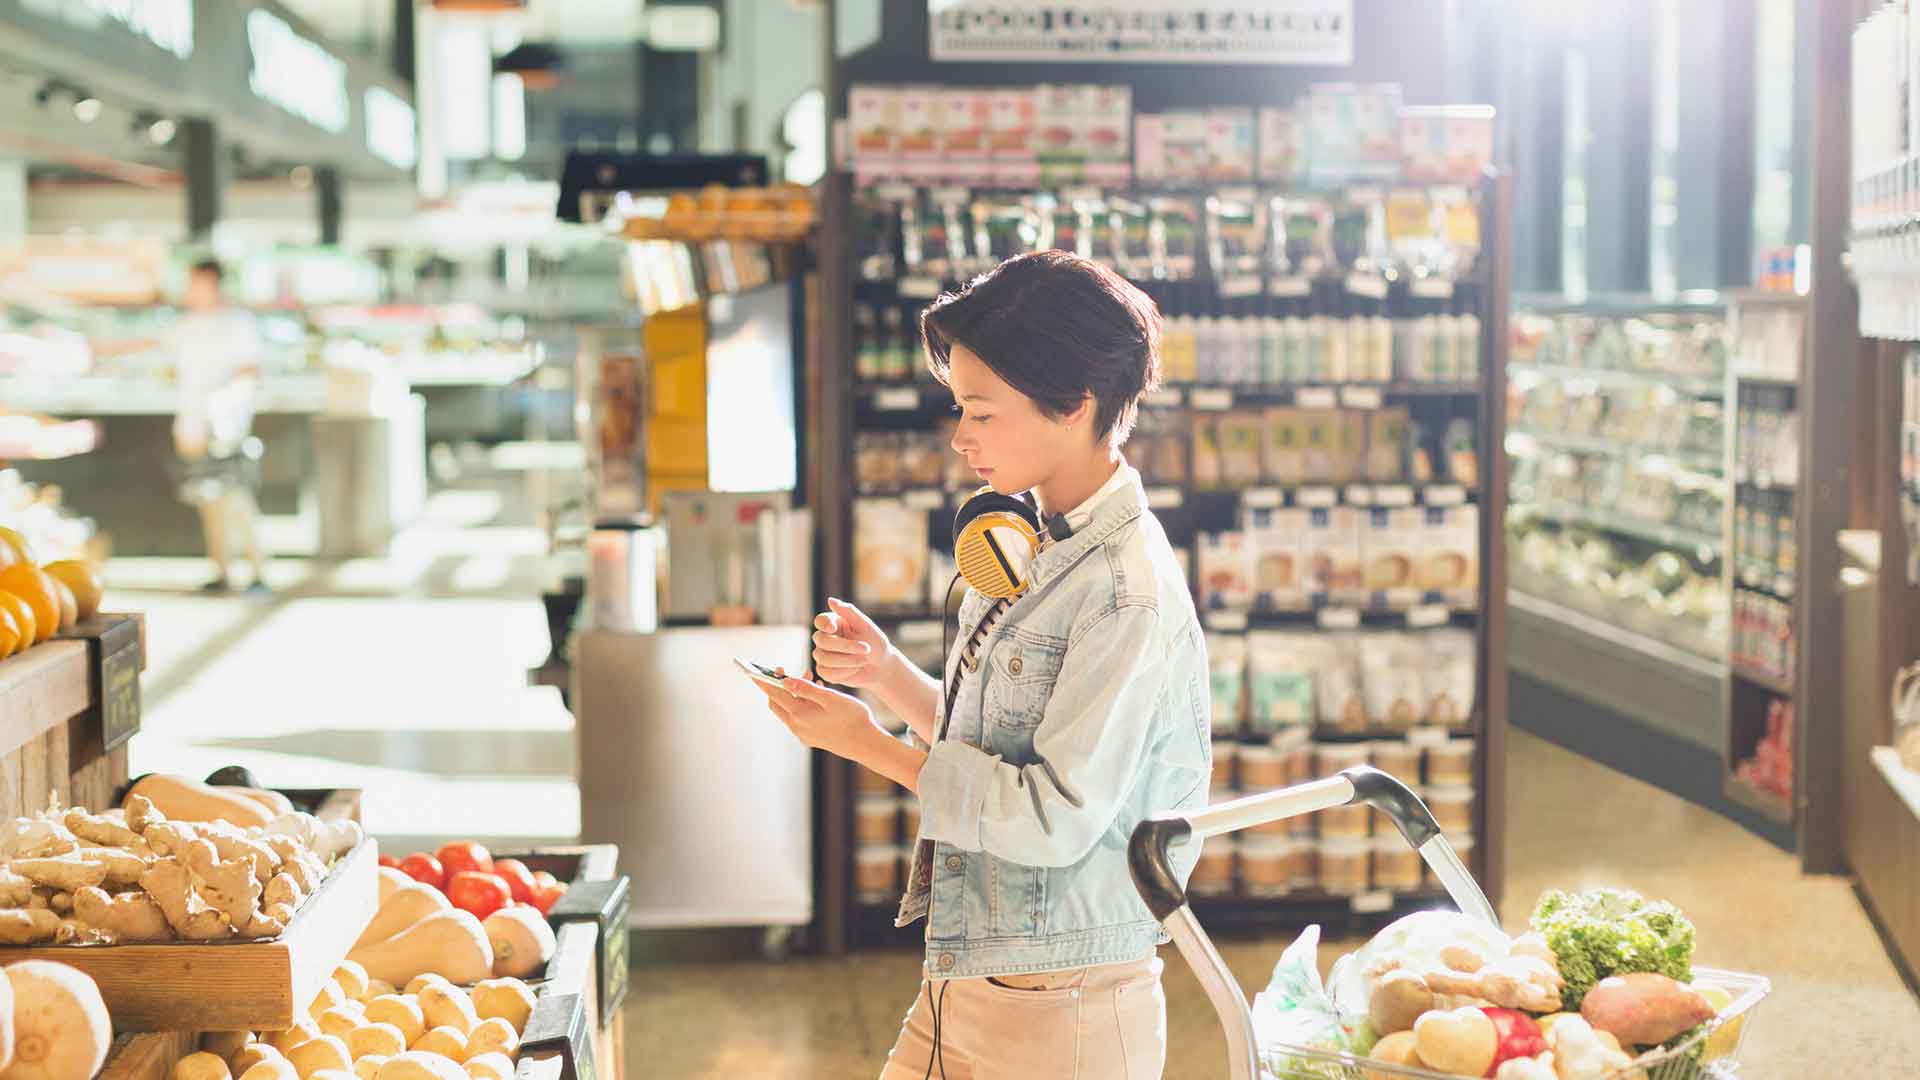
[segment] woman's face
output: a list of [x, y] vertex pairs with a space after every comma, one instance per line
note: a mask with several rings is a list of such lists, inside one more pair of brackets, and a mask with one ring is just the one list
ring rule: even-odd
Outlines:
[[1001, 494], [1017, 494], [1042, 485], [1069, 452], [1085, 453], [1091, 445], [1087, 427], [1092, 411], [1089, 400], [1072, 414], [1054, 419], [1043, 414], [1031, 398], [1008, 385], [970, 350], [957, 343], [951, 347], [948, 381], [961, 415], [951, 446], [983, 480]]

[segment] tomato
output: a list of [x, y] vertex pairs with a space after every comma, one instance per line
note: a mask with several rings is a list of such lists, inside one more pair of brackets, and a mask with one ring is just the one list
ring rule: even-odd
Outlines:
[[530, 902], [537, 883], [533, 874], [524, 863], [516, 859], [506, 858], [495, 861], [493, 872], [507, 882], [511, 890], [513, 898], [516, 902]]
[[1539, 1025], [1527, 1013], [1502, 1008], [1484, 1007], [1480, 1010], [1493, 1022], [1497, 1036], [1496, 1056], [1486, 1075], [1491, 1076], [1503, 1062], [1518, 1058], [1532, 1058], [1546, 1051], [1547, 1044]]
[[396, 869], [400, 869], [402, 865], [401, 860], [389, 854], [382, 854], [378, 856], [378, 865], [382, 867], [391, 867]]
[[400, 869], [409, 876], [422, 883], [444, 891], [447, 879], [447, 873], [440, 861], [432, 855], [420, 851], [406, 856], [400, 864]]
[[545, 871], [541, 871], [534, 874], [535, 887], [531, 897], [531, 904], [543, 915], [549, 914], [552, 908], [568, 889], [566, 883], [560, 882], [551, 874]]
[[448, 898], [455, 907], [470, 912], [477, 918], [483, 920], [512, 903], [511, 891], [506, 881], [493, 874], [474, 871], [462, 871], [452, 875], [447, 888]]
[[444, 845], [435, 855], [445, 868], [449, 877], [467, 871], [490, 873], [494, 871], [494, 862], [487, 848], [475, 842], [455, 842]]

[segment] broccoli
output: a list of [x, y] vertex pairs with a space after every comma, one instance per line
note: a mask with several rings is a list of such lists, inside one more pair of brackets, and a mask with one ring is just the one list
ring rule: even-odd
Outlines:
[[1566, 985], [1562, 993], [1563, 1008], [1577, 1012], [1586, 994], [1601, 980], [1625, 972], [1657, 972], [1684, 983], [1692, 980], [1691, 958], [1695, 939], [1695, 927], [1678, 909], [1669, 903], [1647, 900], [1629, 890], [1599, 889], [1573, 894], [1553, 890], [1543, 894], [1530, 921], [1533, 929], [1541, 933], [1555, 954]]

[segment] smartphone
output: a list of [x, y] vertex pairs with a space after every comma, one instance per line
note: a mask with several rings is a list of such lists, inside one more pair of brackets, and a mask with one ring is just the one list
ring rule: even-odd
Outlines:
[[750, 678], [775, 687], [782, 687], [783, 677], [773, 669], [736, 656], [733, 661], [739, 669]]

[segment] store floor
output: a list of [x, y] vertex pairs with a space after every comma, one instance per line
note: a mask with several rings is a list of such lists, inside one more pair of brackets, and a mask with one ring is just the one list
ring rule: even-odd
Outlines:
[[[1742, 1076], [1755, 1080], [1912, 1075], [1920, 1058], [1920, 1004], [1899, 978], [1845, 879], [1802, 877], [1795, 860], [1713, 814], [1534, 738], [1515, 734], [1509, 773], [1510, 881], [1502, 915], [1509, 926], [1522, 924], [1543, 888], [1625, 884], [1677, 903], [1697, 925], [1699, 964], [1767, 974], [1776, 988], [1749, 1025]], [[861, 1078], [875, 1076], [917, 986], [919, 957], [911, 948], [772, 964], [746, 960], [690, 962], [682, 940], [641, 937], [634, 943], [637, 963], [628, 1011], [630, 1074], [663, 1080], [700, 1077]], [[1223, 1038], [1216, 1018], [1183, 960], [1167, 948], [1170, 1049], [1167, 1080], [1223, 1077]], [[1265, 986], [1272, 965], [1298, 928], [1276, 926], [1271, 936], [1227, 938], [1221, 949], [1249, 994]], [[1357, 942], [1323, 944], [1323, 965]]]

